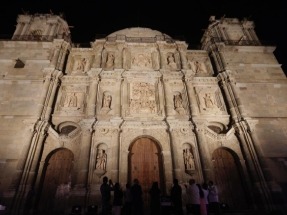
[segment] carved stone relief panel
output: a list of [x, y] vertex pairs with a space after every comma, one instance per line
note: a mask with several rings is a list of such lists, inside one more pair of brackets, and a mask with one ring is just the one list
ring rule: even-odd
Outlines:
[[132, 63], [131, 65], [131, 69], [151, 69], [152, 67], [152, 61], [150, 53], [135, 53], [137, 54], [133, 55], [131, 63]]
[[172, 70], [178, 70], [180, 67], [180, 56], [179, 52], [167, 52], [165, 56], [166, 56], [166, 68]]
[[129, 102], [130, 114], [152, 114], [157, 113], [156, 94], [155, 88], [155, 84], [151, 83], [143, 82], [134, 82], [130, 84], [130, 95]]
[[79, 112], [84, 112], [85, 104], [86, 90], [86, 86], [63, 86], [62, 89], [62, 95], [60, 101], [59, 107], [61, 111], [72, 112], [76, 111]]
[[159, 52], [157, 48], [151, 45], [148, 49], [146, 46], [138, 45], [134, 45], [136, 46], [127, 47], [123, 49], [123, 63], [124, 69], [143, 70], [153, 70], [151, 69], [158, 70], [160, 67], [160, 63]]
[[67, 66], [67, 73], [73, 75], [82, 75], [86, 74], [87, 71], [89, 71], [93, 62], [94, 57], [91, 51], [92, 50], [85, 50], [81, 48], [73, 48], [69, 57], [68, 63]]
[[219, 89], [214, 87], [197, 87], [196, 89], [195, 87], [197, 97], [201, 112], [212, 113], [214, 114], [215, 113], [225, 112], [226, 110], [223, 99], [221, 93]]
[[187, 57], [187, 59], [188, 69], [192, 71], [191, 72], [190, 75], [194, 76], [205, 76], [212, 75], [213, 73], [212, 66], [209, 58], [207, 53], [202, 51], [198, 52], [188, 52]]

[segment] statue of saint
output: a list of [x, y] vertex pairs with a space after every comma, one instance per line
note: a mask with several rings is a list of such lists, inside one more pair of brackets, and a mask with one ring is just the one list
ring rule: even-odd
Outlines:
[[98, 152], [96, 160], [96, 169], [106, 170], [107, 155], [105, 151], [106, 150], [100, 149], [98, 149]]

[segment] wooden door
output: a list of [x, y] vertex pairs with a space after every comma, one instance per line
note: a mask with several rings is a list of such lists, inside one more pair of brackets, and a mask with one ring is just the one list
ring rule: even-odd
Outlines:
[[65, 205], [68, 198], [70, 185], [71, 181], [71, 173], [73, 166], [73, 153], [69, 150], [65, 149], [61, 149], [52, 154], [47, 160], [44, 170], [42, 190], [40, 200], [39, 208], [44, 214], [52, 210], [52, 209], [57, 210], [64, 209], [66, 205]]
[[129, 180], [131, 184], [136, 177], [138, 179], [142, 187], [144, 194], [144, 200], [147, 205], [149, 201], [148, 189], [149, 190], [153, 182], [157, 180], [162, 191], [164, 189], [163, 187], [161, 154], [157, 145], [154, 141], [148, 138], [140, 138], [134, 142], [131, 149], [130, 153], [129, 164], [129, 171], [130, 175]]
[[228, 150], [222, 149], [217, 149], [213, 154], [214, 167], [215, 175], [215, 183], [218, 187], [219, 191], [219, 198], [220, 202], [227, 203], [231, 209], [247, 209], [246, 197], [244, 189], [241, 171], [240, 173], [241, 168], [239, 160], [234, 157]]

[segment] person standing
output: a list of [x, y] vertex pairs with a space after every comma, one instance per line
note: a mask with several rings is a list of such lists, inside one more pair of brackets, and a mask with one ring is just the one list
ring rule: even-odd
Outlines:
[[216, 185], [214, 185], [213, 181], [210, 180], [208, 183], [208, 187], [209, 193], [208, 197], [209, 205], [210, 212], [214, 212], [215, 214], [216, 215], [221, 215], [220, 203], [219, 202], [218, 190]]
[[159, 189], [158, 182], [153, 182], [151, 189], [149, 190], [150, 198], [150, 214], [153, 215], [158, 215], [160, 212], [160, 200], [161, 190]]
[[114, 215], [119, 215], [121, 214], [121, 210], [123, 203], [123, 192], [121, 188], [119, 183], [118, 182], [116, 183], [115, 184], [113, 188], [114, 194], [113, 203], [113, 207]]
[[131, 188], [130, 183], [126, 183], [126, 188], [124, 192], [124, 205], [123, 210], [125, 215], [131, 215], [132, 203], [132, 199]]
[[106, 176], [103, 177], [103, 182], [100, 188], [101, 195], [102, 207], [102, 215], [108, 215], [110, 211], [110, 207], [111, 191], [111, 186], [112, 185], [108, 184], [108, 177]]
[[171, 199], [173, 204], [174, 210], [175, 215], [183, 215], [182, 202], [182, 189], [178, 182], [178, 179], [174, 179], [173, 182], [173, 186], [171, 190]]
[[193, 213], [195, 215], [200, 215], [200, 200], [199, 189], [197, 185], [196, 184], [194, 179], [190, 179], [188, 185], [185, 185], [186, 189], [187, 199], [187, 210], [189, 213]]
[[134, 182], [131, 188], [132, 200], [132, 215], [143, 215], [143, 204], [142, 193], [143, 195], [141, 184], [140, 186], [139, 181], [138, 179], [134, 179]]
[[202, 215], [207, 215], [209, 214], [209, 210], [207, 209], [209, 209], [208, 198], [209, 192], [208, 188], [208, 184], [204, 182], [201, 187], [202, 189], [203, 195], [203, 199], [201, 199], [202, 213], [201, 211]]

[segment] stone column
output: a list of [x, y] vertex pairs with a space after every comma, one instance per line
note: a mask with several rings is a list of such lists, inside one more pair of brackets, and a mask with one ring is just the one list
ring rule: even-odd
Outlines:
[[87, 112], [86, 110], [87, 116], [95, 116], [96, 114], [96, 106], [97, 92], [99, 79], [98, 76], [93, 76], [95, 77], [91, 77], [91, 81], [89, 89], [88, 99], [87, 104]]
[[43, 148], [44, 139], [45, 139], [48, 126], [48, 123], [43, 121], [39, 121], [36, 126], [36, 130], [33, 131], [29, 137], [29, 143], [28, 143], [25, 151], [25, 155], [23, 158], [23, 162], [21, 166], [22, 174], [18, 185], [18, 189], [15, 195], [14, 201], [12, 203], [12, 214], [17, 214], [24, 210], [24, 206], [26, 194], [32, 189], [34, 185], [37, 168], [40, 158], [41, 152]]
[[21, 31], [22, 33], [24, 23], [20, 22], [19, 22], [14, 33], [14, 36], [18, 37], [16, 38], [18, 39], [21, 34]]
[[120, 118], [121, 116], [121, 90], [122, 82], [123, 80], [121, 76], [119, 75], [120, 76], [116, 78], [116, 86], [118, 90], [114, 91], [116, 92], [113, 97], [113, 101], [116, 103], [112, 105], [115, 109], [115, 116], [116, 118]]
[[76, 183], [76, 187], [82, 191], [83, 192], [85, 192], [87, 187], [88, 179], [88, 174], [91, 148], [92, 132], [92, 128], [94, 121], [94, 119], [89, 119], [85, 120], [82, 120], [80, 123], [82, 129], [81, 144], [80, 142], [81, 148], [80, 154], [79, 156], [79, 160], [77, 161], [78, 171], [77, 179]]
[[52, 107], [54, 102], [55, 96], [56, 91], [60, 82], [59, 78], [63, 75], [62, 72], [55, 70], [53, 73], [53, 79], [52, 88], [50, 92], [48, 92], [47, 96], [48, 100], [48, 103], [46, 107], [46, 110], [44, 119], [48, 120], [51, 116], [50, 115], [52, 111]]
[[57, 47], [55, 48], [51, 62], [51, 65], [55, 67], [53, 68], [56, 68], [59, 56], [60, 51], [60, 47], [59, 46], [55, 46]]
[[23, 36], [25, 36], [29, 35], [27, 33], [27, 28], [29, 27], [29, 23], [27, 22], [22, 23], [24, 24], [24, 26], [21, 33], [21, 36], [25, 35]]
[[197, 104], [197, 100], [194, 88], [191, 81], [187, 80], [186, 83], [187, 91], [189, 99], [189, 107], [191, 111], [191, 115], [194, 116], [199, 114], [199, 108]]
[[49, 38], [53, 37], [55, 33], [55, 28], [56, 30], [57, 23], [51, 23], [52, 27], [51, 25], [51, 29], [49, 33]]
[[241, 147], [246, 157], [246, 161], [248, 166], [250, 170], [251, 177], [255, 186], [252, 188], [254, 188], [252, 194], [254, 200], [255, 198], [257, 205], [257, 207], [262, 207], [262, 204], [267, 211], [272, 210], [273, 206], [272, 202], [272, 198], [265, 179], [262, 170], [253, 142], [251, 137], [249, 133], [249, 129], [247, 124], [244, 120], [235, 124], [235, 128], [237, 137], [239, 138]]
[[42, 91], [42, 92], [39, 103], [39, 107], [37, 111], [37, 118], [41, 118], [41, 117], [47, 96], [49, 88], [51, 83], [52, 77], [52, 72], [50, 71], [45, 71], [46, 74], [44, 84]]
[[211, 158], [210, 153], [208, 148], [207, 143], [205, 136], [205, 125], [204, 121], [200, 120], [194, 120], [196, 128], [195, 131], [196, 131], [197, 141], [198, 139], [197, 143], [200, 160], [199, 161], [201, 164], [203, 175], [204, 176], [199, 176], [204, 178], [199, 178], [199, 180], [204, 181], [204, 179], [211, 178], [212, 178], [211, 172]]
[[111, 176], [110, 176], [114, 183], [115, 182], [119, 181], [119, 155], [120, 157], [119, 153], [120, 147], [119, 138], [120, 132], [119, 128], [114, 128], [110, 131], [111, 133], [111, 142], [113, 143], [111, 146], [109, 156], [108, 158], [111, 163]]
[[176, 128], [170, 128], [170, 135], [171, 143], [170, 145], [171, 149], [172, 163], [174, 175], [175, 178], [180, 179], [182, 178], [182, 174], [181, 176], [182, 171], [180, 167], [178, 153], [178, 143], [176, 141], [177, 138], [175, 137], [174, 130]]

